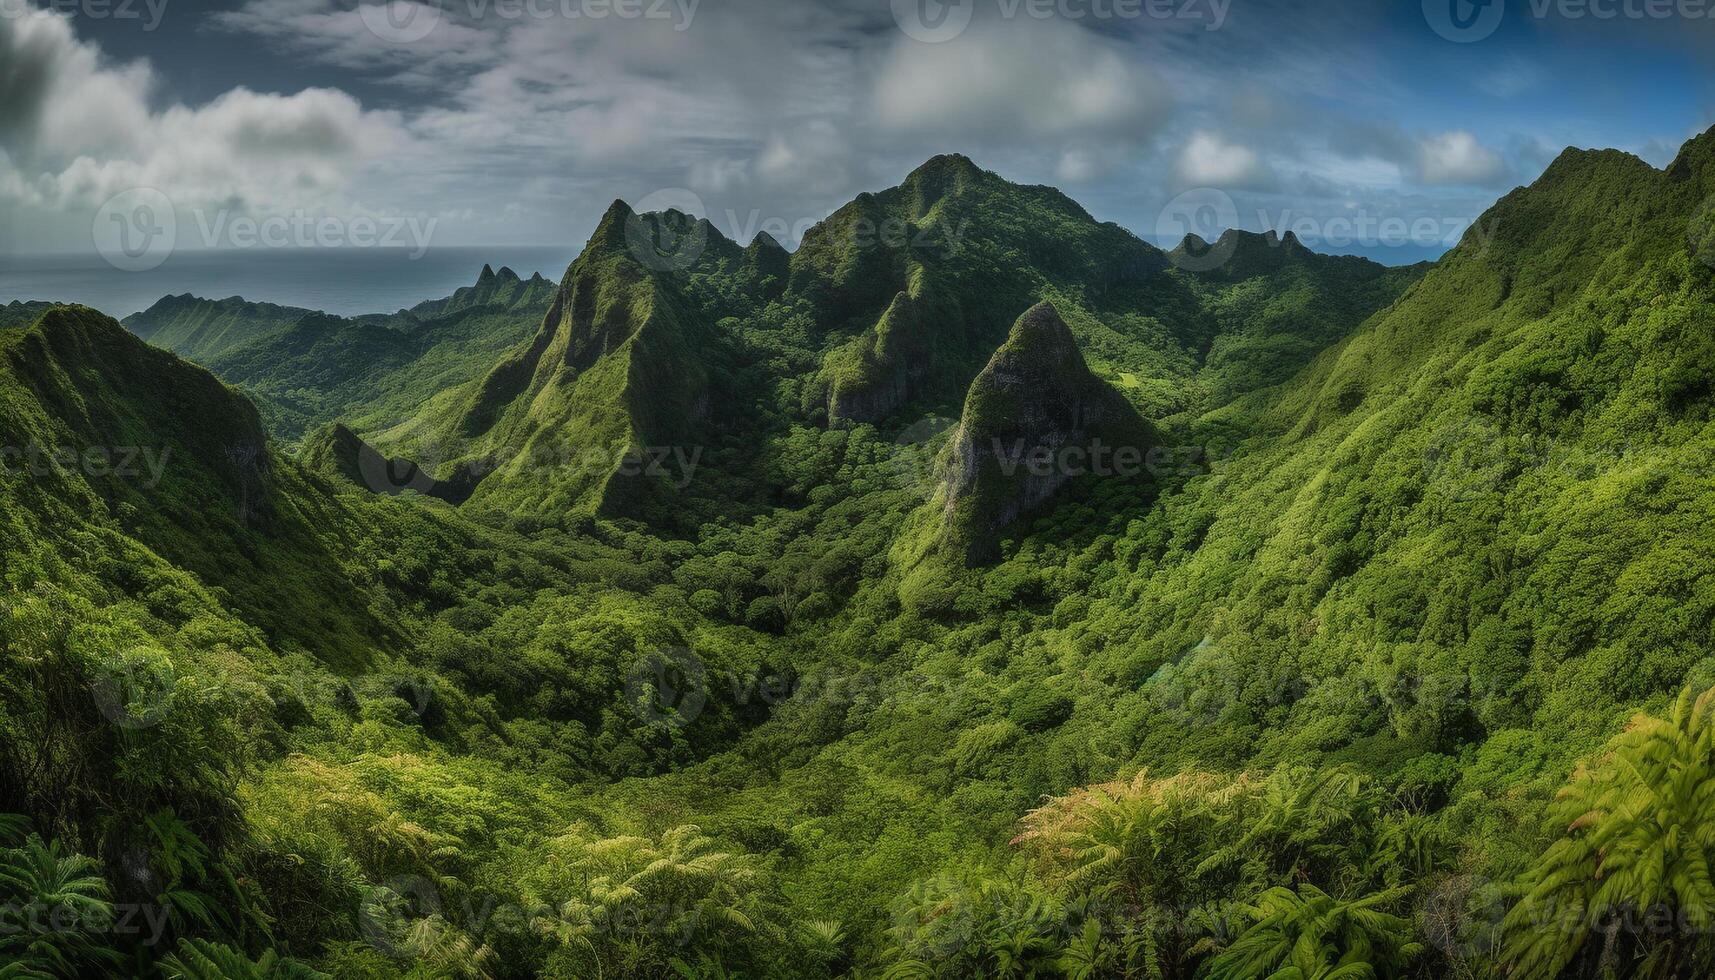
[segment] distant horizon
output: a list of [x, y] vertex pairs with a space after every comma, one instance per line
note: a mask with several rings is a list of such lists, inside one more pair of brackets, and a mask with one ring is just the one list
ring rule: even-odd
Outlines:
[[0, 260], [0, 306], [13, 301], [71, 302], [91, 307], [119, 319], [147, 309], [163, 298], [189, 293], [203, 299], [222, 300], [237, 297], [249, 302], [296, 307], [343, 316], [392, 313], [429, 300], [445, 298], [459, 288], [474, 284], [484, 264], [509, 267], [525, 280], [536, 272], [557, 283], [578, 249], [557, 246], [433, 246], [415, 260], [407, 248], [269, 249], [184, 250], [154, 269], [135, 273], [118, 271], [96, 256], [11, 256]]
[[[251, 302], [302, 308], [342, 316], [384, 314], [451, 295], [455, 289], [474, 283], [483, 265], [511, 269], [524, 280], [537, 273], [557, 283], [583, 246], [525, 245], [430, 245], [421, 258], [411, 259], [409, 246], [185, 249], [156, 269], [136, 274], [115, 269], [99, 256], [74, 253], [27, 255], [0, 253], [0, 306], [13, 302], [62, 302], [90, 306], [120, 320], [145, 310], [163, 298], [187, 294], [214, 301], [236, 298]], [[204, 273], [182, 272], [184, 288], [166, 285], [186, 261], [221, 262], [229, 275], [245, 264], [244, 276], [254, 276], [284, 260], [319, 260], [313, 283], [300, 278], [292, 281], [301, 288], [247, 285], [241, 280], [219, 288]], [[1394, 268], [1437, 261], [1446, 251], [1379, 245], [1366, 250], [1325, 248], [1306, 242], [1310, 250], [1327, 255], [1352, 255]], [[330, 285], [327, 276], [363, 276], [375, 270], [348, 268], [343, 261], [352, 254], [381, 258], [393, 272], [423, 272], [409, 281], [356, 279]], [[501, 253], [564, 252], [566, 261], [555, 266], [528, 267]], [[433, 273], [422, 263], [430, 257], [462, 259]], [[1180, 242], [1160, 242], [1139, 234], [1139, 239], [1167, 252]]]
[[[406, 252], [416, 251], [410, 246], [377, 246], [317, 246], [197, 248], [178, 249], [176, 253], [188, 256], [216, 256], [276, 253], [282, 254]], [[1381, 256], [1413, 251], [1413, 246], [1376, 243], [1328, 248], [1325, 244], [1299, 240], [1314, 252], [1330, 255], [1351, 255], [1365, 257], [1384, 265], [1411, 265], [1423, 259], [1398, 262], [1382, 261]], [[441, 253], [460, 251], [478, 253], [488, 250], [542, 250], [568, 248], [573, 256], [571, 262], [589, 241], [586, 237], [573, 247], [552, 243], [513, 242], [492, 242], [428, 246], [426, 251]], [[120, 273], [98, 255], [68, 251], [34, 253], [0, 251], [0, 260], [65, 261], [79, 263], [75, 268], [103, 268]], [[1169, 252], [1184, 240], [1183, 236], [1169, 240], [1131, 228], [1125, 229], [1144, 242]], [[1218, 229], [1215, 236], [1230, 231], [1264, 235], [1277, 229], [1252, 229], [1235, 227]], [[1438, 257], [1450, 251], [1453, 244], [1434, 249], [1425, 245], [1420, 250]], [[796, 253], [800, 243], [779, 242], [790, 253]], [[739, 245], [748, 246], [754, 239], [748, 240], [732, 239]]]
[[[130, 279], [134, 272], [117, 267], [108, 253], [71, 249], [24, 251], [0, 241], [0, 303], [19, 301], [77, 302], [122, 318], [143, 310], [165, 297], [189, 294], [214, 301], [233, 298], [306, 308], [344, 316], [385, 313], [444, 296], [473, 280], [482, 264], [513, 268], [524, 279], [537, 274], [557, 281], [594, 233], [593, 221], [589, 232], [562, 242], [520, 241], [430, 244], [391, 243], [322, 245], [294, 243], [212, 247], [176, 243], [159, 266], [149, 266], [144, 281]], [[1357, 209], [1355, 214], [1319, 219], [1284, 208], [1273, 212], [1261, 207], [1248, 228], [1230, 195], [1202, 187], [1179, 196], [1168, 208], [1178, 208], [1191, 232], [1169, 236], [1099, 215], [1073, 192], [1050, 183], [1102, 221], [1111, 221], [1154, 247], [1170, 252], [1191, 233], [1212, 241], [1231, 229], [1256, 234], [1293, 234], [1311, 251], [1332, 256], [1356, 256], [1393, 268], [1436, 262], [1455, 246], [1462, 232], [1506, 192], [1500, 190], [1468, 219], [1400, 218]], [[461, 256], [468, 261], [396, 282], [371, 283], [344, 279], [367, 270], [330, 266], [300, 290], [244, 281], [257, 274], [253, 267], [227, 287], [208, 280], [206, 270], [173, 271], [185, 264], [253, 262], [260, 268], [265, 258], [297, 260], [371, 254], [391, 262], [402, 254], [413, 264], [432, 253], [443, 260]], [[689, 194], [688, 212], [708, 219], [725, 237], [747, 246], [765, 231], [790, 252], [800, 248], [802, 231], [827, 218], [802, 219], [796, 228], [775, 226], [755, 212], [743, 218], [732, 212], [711, 215], [694, 192], [684, 191], [635, 199], [619, 197], [627, 206], [649, 212], [680, 208]], [[247, 218], [221, 212], [214, 220], [198, 214], [205, 235], [209, 227]], [[505, 253], [553, 253], [564, 260], [523, 262]], [[951, 149], [929, 157], [960, 156], [987, 171], [982, 160]], [[307, 227], [329, 219], [301, 215], [291, 220]], [[1227, 224], [1210, 223], [1209, 216], [1237, 219]], [[1631, 153], [1661, 170], [1672, 160], [1657, 163]], [[897, 185], [897, 179], [878, 187], [863, 194]], [[1526, 185], [1541, 174], [1520, 175]], [[1028, 182], [1001, 174], [1016, 184]]]

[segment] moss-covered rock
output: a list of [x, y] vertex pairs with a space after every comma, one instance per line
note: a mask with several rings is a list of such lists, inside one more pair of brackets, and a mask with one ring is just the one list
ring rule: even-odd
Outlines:
[[1041, 302], [1023, 314], [970, 388], [958, 429], [951, 443], [945, 478], [936, 500], [944, 521], [945, 544], [971, 565], [995, 556], [999, 532], [1047, 503], [1069, 481], [1088, 477], [1145, 479], [1148, 453], [1156, 441], [1151, 427], [1120, 394], [1092, 374], [1069, 328], [1051, 303]]

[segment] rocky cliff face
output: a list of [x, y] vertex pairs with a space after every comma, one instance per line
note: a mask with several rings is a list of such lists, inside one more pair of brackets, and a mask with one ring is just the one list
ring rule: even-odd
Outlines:
[[971, 386], [952, 445], [938, 502], [943, 515], [945, 540], [970, 565], [993, 557], [1000, 531], [1046, 502], [1071, 481], [1086, 477], [1144, 478], [1146, 453], [1154, 442], [1152, 429], [1121, 395], [1091, 373], [1071, 332], [1052, 304], [1043, 301], [1024, 314]]
[[473, 492], [483, 502], [516, 510], [592, 513], [625, 511], [627, 491], [645, 492], [644, 481], [624, 479], [630, 455], [650, 447], [689, 445], [708, 412], [711, 331], [677, 299], [670, 277], [702, 260], [738, 251], [711, 226], [679, 214], [638, 215], [616, 201], [580, 257], [571, 265], [534, 340], [500, 363], [477, 386], [453, 429], [470, 448], [459, 460], [476, 472], [493, 472]]
[[922, 305], [905, 291], [899, 292], [875, 327], [856, 338], [841, 356], [834, 359], [829, 368], [829, 414], [831, 422], [880, 422], [912, 397], [934, 362], [928, 336], [932, 329]]

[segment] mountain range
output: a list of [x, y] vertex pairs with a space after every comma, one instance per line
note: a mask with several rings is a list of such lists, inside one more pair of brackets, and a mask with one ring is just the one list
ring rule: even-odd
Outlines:
[[[0, 306], [0, 614], [0, 815], [0, 841], [82, 854], [107, 901], [172, 908], [162, 945], [64, 930], [30, 946], [42, 973], [171, 971], [196, 958], [258, 970], [268, 955], [335, 976], [1480, 976], [1692, 975], [1715, 954], [1705, 937], [1601, 925], [1603, 915], [1703, 908], [1711, 764], [1707, 702], [1680, 695], [1715, 686], [1714, 496], [1715, 130], [1660, 170], [1619, 151], [1566, 150], [1533, 184], [1508, 192], [1442, 260], [1402, 268], [1312, 251], [1294, 237], [1236, 231], [1159, 250], [1051, 188], [1017, 185], [951, 154], [835, 211], [790, 252], [765, 235], [741, 246], [698, 217], [613, 204], [560, 283], [489, 269], [452, 297], [369, 318], [179, 295], [119, 323], [81, 306]], [[1543, 929], [1541, 915], [1569, 909], [1580, 926]], [[1615, 840], [1656, 862], [1619, 868]]]

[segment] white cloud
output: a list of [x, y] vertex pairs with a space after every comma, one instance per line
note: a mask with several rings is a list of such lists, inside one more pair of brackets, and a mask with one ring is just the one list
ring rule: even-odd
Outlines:
[[[453, 10], [433, 10], [426, 4], [415, 15], [428, 30], [419, 37], [412, 33], [408, 43], [381, 35], [370, 24], [386, 25], [386, 8], [371, 4], [367, 20], [361, 3], [323, 0], [247, 0], [234, 9], [211, 13], [209, 23], [217, 29], [261, 37], [325, 64], [353, 70], [390, 73], [402, 84], [445, 86], [459, 77], [456, 70], [492, 63], [497, 56], [497, 36], [454, 18]], [[414, 9], [402, 3], [394, 15]], [[406, 21], [407, 28], [417, 21]]]
[[977, 25], [956, 40], [931, 46], [901, 36], [877, 69], [872, 101], [874, 118], [884, 129], [996, 138], [1098, 137], [1135, 142], [1152, 136], [1169, 111], [1172, 99], [1167, 85], [1153, 70], [1121, 53], [1109, 40], [1067, 22], [1019, 20]]
[[0, 17], [0, 145], [14, 157], [27, 159], [38, 151], [67, 154], [78, 150], [134, 146], [145, 136], [138, 120], [146, 115], [145, 100], [153, 78], [145, 62], [121, 66], [103, 65], [98, 48], [77, 42], [68, 19], [39, 11], [27, 10], [21, 15]]
[[[1342, 124], [1326, 125], [1328, 150], [1353, 162], [1381, 161], [1396, 169], [1395, 179], [1427, 186], [1497, 186], [1511, 177], [1511, 169], [1502, 153], [1484, 145], [1470, 131], [1456, 130], [1425, 134], [1409, 134], [1397, 125], [1361, 120], [1352, 120]], [[1516, 139], [1514, 154], [1528, 160], [1529, 154], [1520, 154]]]
[[1179, 179], [1183, 184], [1235, 188], [1252, 188], [1274, 183], [1273, 175], [1254, 150], [1244, 145], [1228, 141], [1218, 135], [1204, 130], [1193, 134], [1178, 156], [1176, 170]]
[[1505, 162], [1499, 153], [1481, 145], [1473, 134], [1463, 131], [1452, 131], [1425, 138], [1417, 146], [1416, 175], [1424, 184], [1437, 185], [1457, 184], [1488, 185], [1502, 180], [1508, 174]]
[[757, 157], [755, 167], [758, 176], [772, 185], [833, 192], [850, 185], [853, 178], [850, 163], [856, 155], [850, 142], [837, 126], [828, 120], [812, 120], [786, 133], [775, 133], [766, 142]]
[[[88, 215], [73, 213], [112, 189], [146, 182], [192, 202], [235, 202], [239, 208], [447, 213], [436, 244], [533, 241], [576, 246], [615, 196], [635, 202], [662, 188], [692, 188], [734, 238], [757, 216], [793, 227], [825, 215], [861, 191], [887, 187], [934, 153], [962, 152], [1015, 180], [1060, 184], [1105, 216], [1148, 229], [1156, 202], [1189, 182], [1291, 197], [1299, 211], [1387, 191], [1461, 200], [1534, 162], [1514, 144], [1489, 149], [1469, 134], [1444, 133], [1385, 110], [1410, 94], [1385, 60], [1359, 54], [1330, 60], [1319, 23], [1292, 16], [1236, 16], [1220, 33], [1167, 21], [1136, 25], [980, 15], [963, 36], [942, 45], [916, 44], [898, 30], [887, 4], [866, 0], [728, 0], [700, 5], [689, 31], [668, 20], [558, 16], [579, 4], [523, 4], [546, 15], [505, 16], [500, 3], [438, 3], [435, 29], [409, 44], [378, 37], [353, 0], [238, 0], [204, 21], [235, 54], [263, 48], [337, 87], [276, 96], [242, 89], [187, 107], [161, 97], [192, 58], [174, 47], [175, 62], [115, 64], [61, 18], [42, 16], [0, 26], [0, 208], [15, 228], [58, 217], [72, 246], [89, 237]], [[402, 108], [396, 113], [373, 112], [348, 94], [361, 85]], [[1517, 88], [1530, 74], [1510, 65], [1486, 84]], [[1177, 106], [1198, 123], [1173, 125], [1174, 142], [1160, 139]], [[1274, 94], [1281, 77], [1291, 77], [1293, 99]]]
[[68, 20], [52, 14], [34, 13], [0, 22], [0, 97], [8, 109], [0, 134], [0, 192], [18, 203], [47, 211], [92, 209], [111, 196], [135, 187], [154, 187], [182, 208], [213, 206], [256, 211], [314, 207], [338, 198], [364, 163], [397, 149], [407, 141], [397, 115], [367, 111], [350, 95], [331, 89], [310, 89], [288, 96], [234, 89], [199, 107], [174, 105], [157, 112], [147, 104], [155, 79], [149, 64], [108, 65], [95, 45], [77, 40]]
[[1103, 177], [1112, 169], [1113, 163], [1110, 157], [1091, 147], [1073, 147], [1062, 151], [1055, 167], [1056, 178], [1064, 182], [1074, 184], [1086, 183]]

